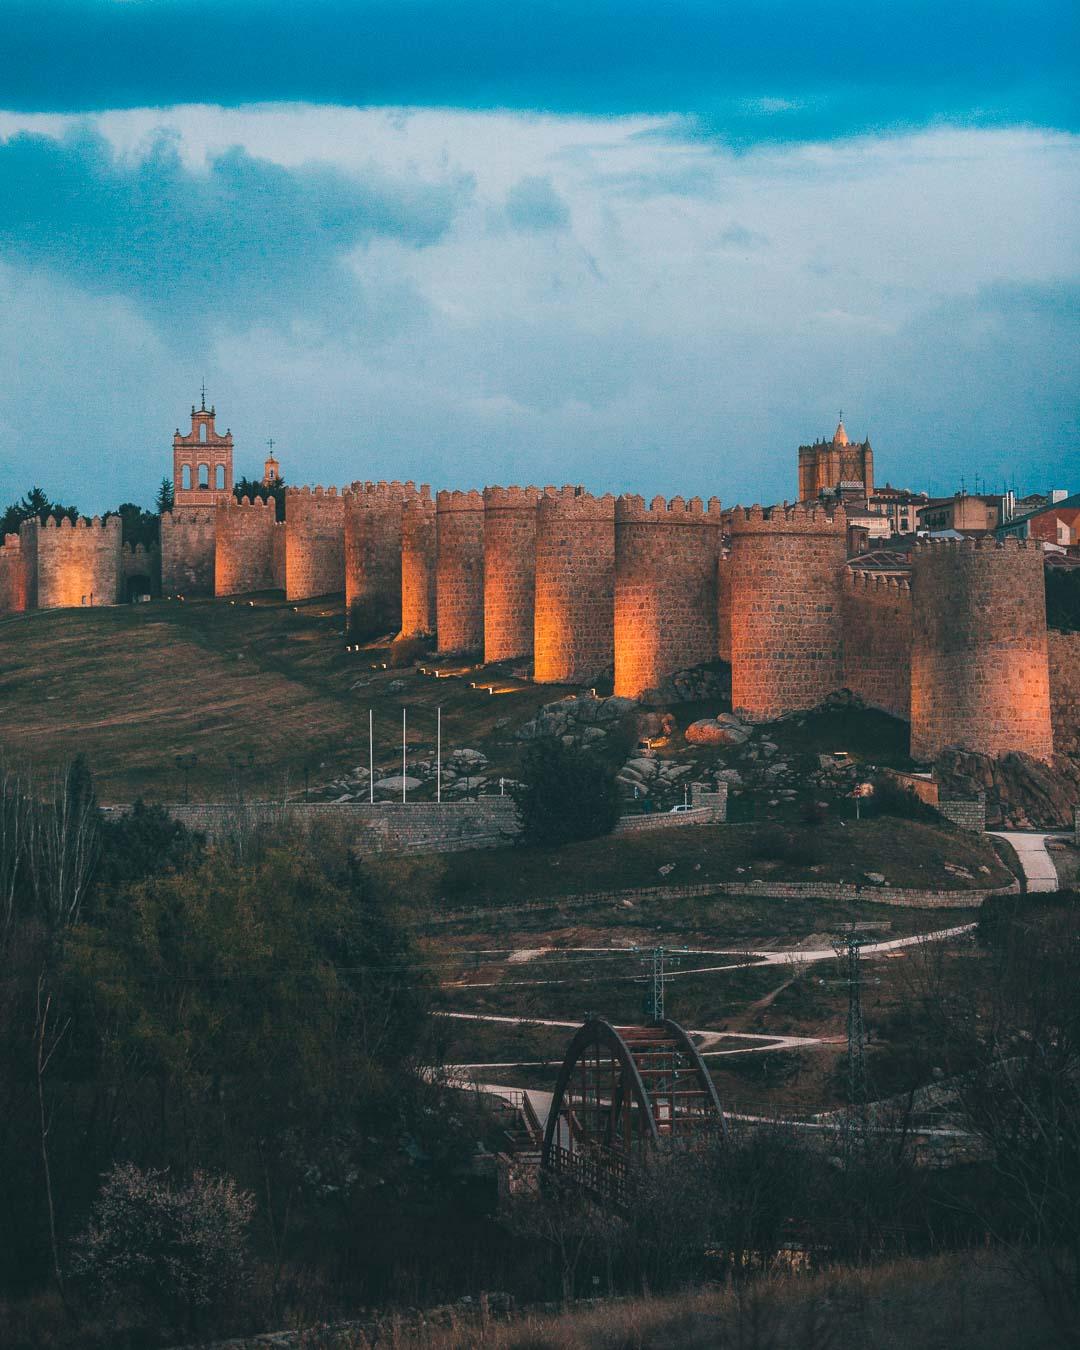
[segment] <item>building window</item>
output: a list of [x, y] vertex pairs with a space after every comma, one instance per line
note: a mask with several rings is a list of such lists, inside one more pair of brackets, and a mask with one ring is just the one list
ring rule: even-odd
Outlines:
[[192, 486], [192, 470], [190, 464], [184, 464], [181, 469], [180, 480], [180, 485], [183, 490], [190, 490]]
[[198, 484], [200, 489], [208, 489], [210, 484], [209, 473], [209, 466], [204, 463], [198, 466]]
[[199, 440], [201, 443], [205, 443], [207, 439], [207, 426], [205, 422], [201, 422], [199, 425]]

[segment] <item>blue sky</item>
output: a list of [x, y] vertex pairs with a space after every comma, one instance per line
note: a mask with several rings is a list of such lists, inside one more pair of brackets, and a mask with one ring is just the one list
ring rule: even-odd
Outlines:
[[583, 481], [599, 489], [717, 494], [729, 502], [792, 496], [797, 443], [832, 432], [841, 405], [851, 434], [872, 436], [881, 477], [940, 492], [978, 474], [994, 484], [1079, 487], [1077, 7], [1064, 4], [941, 4], [539, 2], [175, 3], [170, 0], [7, 0], [0, 8], [0, 362], [0, 505], [33, 482], [91, 512], [126, 498], [148, 501], [168, 464], [169, 441], [202, 378], [236, 439], [238, 469], [254, 473], [272, 434], [289, 480], [333, 483], [389, 475], [465, 487], [492, 481]]

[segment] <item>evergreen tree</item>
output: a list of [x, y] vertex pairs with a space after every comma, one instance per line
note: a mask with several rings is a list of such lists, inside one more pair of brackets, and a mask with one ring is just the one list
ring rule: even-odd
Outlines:
[[527, 844], [556, 845], [611, 833], [618, 818], [620, 806], [614, 771], [594, 754], [578, 747], [565, 745], [557, 737], [546, 737], [532, 742], [524, 757], [520, 782], [513, 792], [522, 829], [522, 842]]
[[172, 511], [174, 507], [174, 486], [171, 478], [165, 477], [161, 482], [155, 500], [155, 506], [159, 515]]

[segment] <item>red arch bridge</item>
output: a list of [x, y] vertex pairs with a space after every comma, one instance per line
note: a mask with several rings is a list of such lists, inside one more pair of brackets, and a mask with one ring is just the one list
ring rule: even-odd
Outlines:
[[716, 1089], [698, 1051], [685, 1030], [670, 1019], [639, 1027], [617, 1027], [596, 1016], [589, 1018], [571, 1040], [556, 1083], [543, 1137], [541, 1168], [544, 1173], [564, 1176], [599, 1198], [617, 1203], [626, 1197], [630, 1173], [656, 1151], [692, 1142], [710, 1130], [723, 1131], [725, 1121]]

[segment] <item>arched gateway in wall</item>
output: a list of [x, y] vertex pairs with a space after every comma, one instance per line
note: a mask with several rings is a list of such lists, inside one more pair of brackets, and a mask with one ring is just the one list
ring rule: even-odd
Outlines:
[[574, 1034], [558, 1077], [546, 1127], [542, 1155], [542, 1169], [572, 1178], [578, 1185], [603, 1199], [618, 1202], [624, 1198], [630, 1170], [646, 1162], [650, 1153], [667, 1145], [690, 1141], [708, 1129], [724, 1129], [722, 1109], [713, 1081], [687, 1032], [670, 1019], [647, 1026], [617, 1028], [601, 1018], [592, 1017]]

